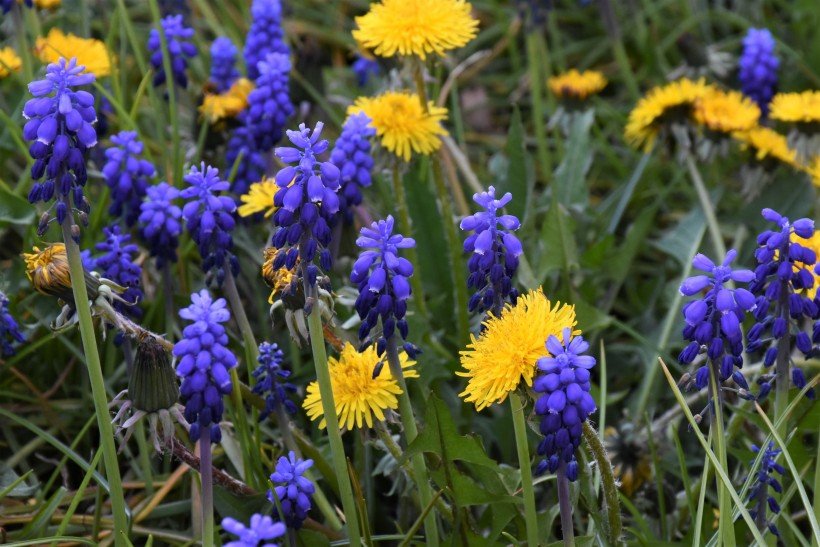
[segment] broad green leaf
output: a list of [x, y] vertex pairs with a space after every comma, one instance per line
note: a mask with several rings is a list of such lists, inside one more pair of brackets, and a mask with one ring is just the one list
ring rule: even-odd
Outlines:
[[0, 186], [0, 223], [23, 224], [23, 225], [33, 223], [35, 216], [35, 207], [25, 199], [14, 194], [1, 184]]
[[553, 191], [562, 205], [568, 208], [582, 208], [588, 204], [589, 194], [586, 179], [593, 157], [593, 148], [590, 143], [590, 132], [594, 117], [594, 109], [589, 109], [573, 117], [569, 138], [566, 144], [564, 158], [556, 170], [554, 176]]
[[229, 516], [241, 522], [249, 522], [251, 516], [255, 513], [261, 513], [266, 514], [271, 503], [266, 499], [266, 494], [262, 493], [248, 497], [240, 497], [235, 495], [223, 487], [217, 485], [214, 489], [214, 505], [215, 509], [221, 517], [225, 517]]
[[524, 140], [525, 135], [520, 112], [516, 105], [513, 111], [505, 149], [507, 161], [505, 178], [499, 183], [495, 194], [500, 197], [508, 191], [512, 194], [513, 198], [506, 208], [509, 213], [518, 217], [525, 226], [529, 211], [534, 183], [534, 170], [529, 167], [529, 157], [526, 151]]
[[680, 263], [681, 266], [688, 266], [688, 262], [699, 245], [705, 231], [705, 218], [700, 208], [693, 208], [691, 212], [681, 219], [677, 226], [667, 233], [658, 241], [651, 244], [666, 253]]
[[541, 254], [537, 278], [542, 282], [546, 279], [547, 275], [556, 270], [570, 271], [578, 268], [578, 252], [576, 243], [574, 238], [575, 222], [559, 203], [554, 198], [542, 227], [541, 236]]
[[[26, 477], [32, 474], [30, 470], [24, 477], [21, 477], [12, 469], [7, 466], [4, 462], [0, 461], [0, 499], [6, 496], [13, 497], [27, 498], [33, 496], [39, 488], [38, 484], [29, 485], [26, 481]], [[33, 475], [32, 479], [37, 479]]]
[[606, 272], [611, 278], [619, 283], [623, 282], [629, 274], [635, 258], [640, 250], [646, 243], [648, 234], [652, 227], [657, 208], [653, 206], [643, 210], [626, 234], [624, 242], [612, 255], [607, 262]]

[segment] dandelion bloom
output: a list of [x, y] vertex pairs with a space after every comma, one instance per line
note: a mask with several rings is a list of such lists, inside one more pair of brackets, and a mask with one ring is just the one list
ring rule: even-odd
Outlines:
[[348, 115], [364, 112], [370, 118], [383, 147], [406, 161], [410, 161], [413, 153], [429, 155], [441, 146], [441, 136], [448, 134], [441, 124], [447, 117], [447, 109], [435, 106], [431, 101], [426, 112], [418, 96], [405, 91], [406, 92], [388, 92], [376, 97], [360, 97], [348, 110]]
[[0, 49], [0, 79], [7, 77], [13, 72], [17, 72], [21, 70], [22, 66], [22, 60], [11, 47], [7, 47]]
[[751, 130], [733, 133], [732, 137], [741, 142], [743, 148], [752, 150], [756, 161], [763, 161], [768, 158], [774, 159], [795, 168], [798, 166], [796, 150], [789, 148], [787, 137], [772, 129], [767, 127], [756, 127]]
[[[461, 354], [461, 365], [467, 371], [455, 373], [468, 379], [467, 386], [459, 396], [469, 403], [474, 403], [479, 411], [495, 403], [502, 403], [510, 393], [517, 389], [522, 380], [527, 386], [531, 386], [536, 372], [536, 361], [544, 355], [545, 342], [550, 335], [559, 336], [565, 327], [573, 328], [576, 323], [574, 306], [558, 303], [552, 304], [540, 289], [530, 291], [517, 299], [515, 306], [508, 303], [500, 317], [491, 316], [483, 323], [484, 329], [480, 339], [471, 334], [472, 341]], [[576, 335], [581, 333], [576, 330], [571, 333]]]
[[77, 59], [77, 65], [83, 65], [87, 71], [98, 77], [108, 76], [111, 72], [110, 58], [104, 42], [90, 38], [82, 38], [70, 33], [66, 34], [60, 29], [55, 27], [50, 30], [47, 36], [37, 38], [34, 50], [40, 60], [47, 63], [58, 63], [61, 57]]
[[806, 91], [799, 93], [779, 93], [774, 96], [769, 106], [770, 111], [769, 116], [771, 119], [785, 122], [800, 123], [810, 123], [820, 121], [820, 91]]
[[[342, 350], [339, 359], [329, 358], [328, 365], [335, 404], [340, 426], [351, 430], [354, 426], [362, 428], [365, 422], [368, 428], [372, 428], [374, 418], [381, 421], [385, 419], [384, 410], [394, 410], [398, 408], [397, 396], [403, 392], [393, 377], [388, 367], [384, 366], [377, 370], [378, 374], [374, 375], [374, 370], [380, 361], [374, 346], [370, 346], [360, 353], [350, 343], [346, 343]], [[318, 382], [314, 381], [308, 387], [303, 406], [311, 420], [321, 419], [319, 426], [323, 430], [326, 426]], [[415, 361], [410, 360], [406, 353], [402, 352], [399, 357], [405, 378], [417, 378], [418, 374], [413, 368]]]
[[607, 81], [601, 72], [591, 70], [580, 72], [576, 69], [572, 69], [567, 72], [549, 78], [548, 85], [553, 94], [561, 98], [565, 98], [579, 100], [583, 100], [592, 95], [599, 93], [607, 85]]
[[697, 123], [715, 132], [724, 133], [750, 130], [757, 126], [760, 116], [760, 108], [749, 98], [736, 91], [725, 91], [718, 89], [710, 89], [706, 94], [694, 103], [694, 118]]
[[248, 97], [250, 93], [254, 88], [254, 84], [249, 80], [245, 78], [238, 78], [230, 87], [226, 92], [217, 94], [206, 94], [198, 111], [212, 123], [217, 122], [223, 119], [234, 117], [247, 108], [248, 104]]
[[242, 217], [249, 217], [259, 213], [264, 212], [264, 217], [267, 218], [271, 217], [277, 209], [273, 202], [273, 198], [278, 189], [274, 179], [265, 177], [259, 182], [252, 184], [247, 193], [240, 196], [242, 204], [238, 208], [238, 214]]
[[448, 50], [465, 46], [477, 33], [478, 21], [470, 15], [471, 5], [463, 0], [384, 0], [380, 3], [373, 4], [368, 14], [355, 18], [359, 28], [352, 33], [355, 39], [378, 55], [384, 57], [391, 57], [397, 55], [415, 55], [424, 60], [428, 54], [444, 55]]
[[641, 99], [630, 113], [625, 130], [625, 138], [632, 146], [646, 150], [651, 149], [658, 135], [665, 124], [679, 118], [683, 120], [690, 120], [694, 103], [706, 94], [710, 87], [702, 80], [694, 81], [687, 79], [682, 79], [651, 90]]

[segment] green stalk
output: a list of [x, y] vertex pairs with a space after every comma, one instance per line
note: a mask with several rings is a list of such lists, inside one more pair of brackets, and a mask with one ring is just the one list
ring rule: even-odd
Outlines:
[[105, 385], [90, 308], [81, 256], [79, 247], [72, 237], [71, 230], [73, 223], [73, 215], [67, 195], [63, 199], [68, 212], [61, 226], [70, 270], [71, 283], [86, 361], [99, 430], [105, 470], [109, 484], [114, 524], [113, 536], [116, 547], [125, 547], [130, 528], [121, 479], [113, 431], [109, 412]]
[[[710, 363], [709, 367], [710, 373], [710, 387], [714, 418], [713, 425], [715, 432], [713, 439], [716, 455], [722, 470], [728, 474], [726, 442], [723, 419], [723, 399], [721, 391], [720, 381], [716, 363]], [[735, 546], [735, 539], [733, 523], [733, 505], [727, 485], [716, 475], [718, 492], [719, 520], [720, 539], [725, 546]]]
[[553, 169], [548, 147], [546, 133], [546, 124], [543, 107], [542, 75], [539, 68], [538, 57], [538, 37], [536, 33], [529, 33], [526, 37], [526, 44], [532, 111], [532, 120], [536, 141], [536, 147], [538, 162], [542, 172], [542, 178], [546, 181], [550, 176]]
[[575, 547], [574, 535], [573, 512], [569, 486], [569, 481], [566, 472], [566, 462], [561, 461], [557, 473], [557, 483], [559, 503], [559, 508], [563, 541], [565, 547]]
[[[790, 357], [791, 353], [790, 336], [782, 336], [777, 342], [777, 356], [775, 366], [775, 391], [774, 418], [777, 423], [784, 415], [789, 404], [790, 374]], [[781, 284], [776, 310], [776, 314], [785, 320], [787, 325], [790, 323], [788, 282], [777, 282]], [[784, 418], [777, 431], [782, 438], [786, 438], [788, 431], [788, 420]]]
[[[813, 493], [813, 503], [812, 505], [815, 517], [815, 520], [820, 522], [820, 442], [818, 442], [815, 458], [815, 473]], [[820, 538], [814, 538], [812, 545], [815, 546], [820, 542]]]
[[317, 286], [308, 284], [307, 264], [303, 262], [302, 267], [305, 294], [313, 299], [314, 305], [308, 317], [308, 323], [311, 346], [326, 426], [327, 435], [329, 439], [334, 467], [337, 477], [350, 545], [354, 547], [359, 547], [361, 543], [358, 517], [341, 437], [333, 394], [331, 380], [327, 363], [327, 357], [318, 301], [319, 297]]
[[201, 489], [202, 533], [202, 543], [203, 547], [213, 547], [214, 543], [214, 522], [213, 499], [213, 481], [212, 458], [210, 426], [201, 428], [200, 439], [200, 467]]
[[726, 248], [721, 233], [719, 224], [716, 217], [714, 208], [711, 202], [709, 195], [699, 171], [691, 155], [688, 151], [685, 155], [685, 161], [699, 200], [700, 204], [705, 216], [709, 233], [714, 247], [717, 254], [717, 261], [722, 261], [726, 254]]
[[26, 25], [23, 22], [21, 11], [23, 6], [13, 4], [11, 12], [12, 19], [17, 33], [19, 52], [22, 62], [22, 70], [26, 82], [30, 82], [34, 79], [33, 60], [31, 53], [31, 49], [29, 44]]
[[[413, 233], [410, 219], [405, 190], [399, 170], [399, 165], [397, 161], [393, 168], [393, 174], [392, 178], [394, 195], [396, 202], [396, 209], [403, 234], [407, 237], [411, 237]], [[415, 247], [405, 249], [408, 260], [414, 265], [414, 275], [410, 277], [410, 281], [413, 293], [412, 295], [417, 313], [421, 317], [425, 320], [429, 317], [424, 296], [418, 257], [417, 251]]]
[[[401, 420], [408, 445], [413, 442], [418, 435], [416, 422], [401, 365], [395, 336], [391, 336], [387, 341], [386, 354], [390, 371], [401, 391], [398, 397], [399, 408]], [[422, 511], [431, 504], [432, 492], [423, 454], [418, 452], [411, 459], [413, 473], [419, 492]], [[439, 539], [436, 516], [434, 512], [430, 511], [425, 519], [426, 544], [435, 547], [439, 546]]]
[[583, 425], [583, 435], [589, 449], [596, 461], [600, 473], [609, 528], [609, 541], [613, 544], [621, 544], [621, 536], [623, 532], [618, 489], [611, 464], [601, 439], [589, 422], [585, 421]]
[[533, 482], [531, 464], [531, 459], [527, 435], [527, 427], [524, 412], [524, 400], [520, 395], [511, 394], [509, 398], [513, 421], [517, 453], [521, 475], [522, 495], [524, 501], [527, 543], [528, 547], [537, 547], [539, 543], [539, 534]]

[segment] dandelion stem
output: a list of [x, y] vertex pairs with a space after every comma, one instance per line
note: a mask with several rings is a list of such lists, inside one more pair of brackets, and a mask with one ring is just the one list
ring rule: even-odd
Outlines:
[[91, 387], [99, 430], [105, 470], [109, 484], [114, 524], [113, 536], [116, 547], [125, 547], [130, 527], [118, 464], [117, 453], [109, 411], [105, 385], [90, 308], [81, 256], [79, 247], [72, 237], [71, 228], [74, 222], [73, 215], [68, 196], [63, 196], [68, 213], [61, 226], [70, 270], [71, 283]]
[[203, 547], [212, 547], [214, 544], [214, 524], [213, 501], [213, 483], [212, 460], [210, 425], [201, 428], [200, 439], [200, 466], [201, 488], [202, 532], [202, 543]]
[[[719, 374], [719, 364], [711, 361], [709, 366], [710, 374], [710, 380], [709, 385], [713, 420], [712, 425], [715, 432], [713, 439], [715, 450], [720, 466], [725, 473], [729, 473], [727, 458], [726, 441], [723, 419], [723, 399]], [[735, 545], [733, 522], [733, 505], [727, 485], [716, 474], [718, 494], [719, 522], [719, 527], [721, 539], [724, 545]]]
[[[399, 165], [397, 161], [393, 168], [393, 174], [392, 178], [394, 195], [396, 202], [396, 207], [402, 231], [407, 237], [411, 237], [413, 233], [411, 225], [405, 190], [399, 169]], [[408, 260], [414, 265], [414, 275], [410, 277], [414, 303], [417, 313], [426, 321], [428, 317], [428, 313], [424, 296], [417, 251], [415, 247], [405, 249]]]
[[[399, 357], [395, 335], [387, 339], [386, 354], [390, 371], [401, 391], [398, 397], [400, 415], [407, 443], [412, 443], [418, 435], [417, 427]], [[428, 506], [432, 499], [432, 492], [423, 454], [418, 452], [411, 459], [413, 473], [419, 492], [422, 511]], [[435, 513], [430, 511], [425, 519], [425, 531], [427, 535], [426, 540], [427, 544], [434, 547], [439, 545], [439, 537]]]
[[522, 496], [524, 501], [527, 543], [529, 547], [537, 547], [539, 535], [531, 463], [531, 459], [527, 435], [527, 427], [524, 412], [525, 403], [521, 395], [513, 394], [509, 397], [512, 414], [517, 452], [521, 476]]
[[308, 323], [312, 353], [319, 387], [323, 411], [326, 422], [327, 434], [330, 444], [334, 468], [336, 473], [343, 510], [345, 515], [348, 538], [352, 547], [359, 547], [361, 543], [358, 517], [340, 432], [329, 371], [327, 364], [327, 357], [320, 313], [318, 289], [316, 285], [311, 286], [308, 280], [307, 263], [303, 261], [302, 266], [305, 293], [314, 303], [308, 317]]
[[703, 180], [691, 154], [687, 152], [685, 155], [685, 161], [706, 219], [708, 229], [711, 239], [719, 260], [726, 255], [726, 248], [721, 233], [719, 224], [716, 217], [714, 208]]
[[572, 507], [569, 486], [569, 481], [566, 472], [566, 462], [561, 461], [557, 473], [557, 484], [563, 541], [565, 547], [575, 547]]

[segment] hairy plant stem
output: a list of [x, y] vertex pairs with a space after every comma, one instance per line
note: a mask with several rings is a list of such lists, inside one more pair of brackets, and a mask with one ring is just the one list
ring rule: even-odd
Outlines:
[[720, 231], [720, 227], [716, 217], [715, 211], [709, 195], [699, 171], [690, 152], [685, 153], [685, 162], [697, 194], [698, 199], [703, 210], [706, 220], [708, 229], [714, 248], [718, 255], [716, 262], [722, 262], [723, 258], [726, 254], [726, 248]]
[[114, 525], [114, 544], [118, 547], [125, 547], [130, 528], [114, 439], [113, 429], [109, 412], [105, 385], [85, 280], [85, 275], [79, 247], [71, 236], [71, 227], [74, 223], [73, 215], [68, 196], [63, 196], [63, 202], [66, 206], [67, 214], [61, 226], [70, 270], [70, 278], [89, 377], [100, 436], [100, 441], [106, 475], [109, 483]]
[[557, 482], [559, 505], [563, 542], [565, 547], [575, 547], [572, 507], [568, 478], [566, 474], [566, 462], [561, 461], [557, 473]]
[[[303, 261], [301, 265], [306, 299], [312, 299], [313, 305], [308, 317], [308, 325], [312, 352], [321, 399], [327, 434], [331, 449], [333, 464], [337, 477], [342, 506], [345, 515], [348, 538], [352, 547], [357, 547], [361, 546], [361, 540], [358, 517], [339, 427], [329, 371], [327, 364], [327, 357], [320, 313], [318, 286], [309, 284], [307, 270], [307, 264]], [[301, 242], [300, 247], [305, 245]]]
[[[397, 161], [393, 166], [392, 179], [394, 195], [396, 202], [396, 208], [403, 234], [407, 237], [412, 237], [413, 234], [404, 186], [399, 169], [399, 165]], [[416, 310], [419, 315], [424, 321], [428, 320], [428, 313], [424, 296], [417, 251], [415, 247], [405, 249], [407, 258], [414, 265], [414, 275], [410, 277], [410, 281], [413, 293], [412, 295]]]
[[[401, 420], [408, 445], [418, 436], [418, 432], [415, 418], [410, 400], [399, 357], [395, 335], [387, 339], [386, 354], [390, 371], [402, 392], [398, 395], [399, 408]], [[418, 487], [422, 511], [428, 506], [432, 499], [432, 492], [423, 454], [418, 452], [411, 459], [414, 478]], [[426, 544], [435, 547], [439, 545], [439, 539], [437, 523], [435, 513], [430, 511], [425, 519]]]
[[[724, 425], [723, 420], [723, 397], [719, 372], [719, 363], [710, 360], [709, 366], [710, 376], [709, 386], [712, 411], [712, 426], [714, 430], [713, 441], [715, 450], [720, 466], [725, 473], [729, 473]], [[724, 545], [735, 545], [735, 540], [733, 522], [733, 510], [732, 499], [727, 487], [716, 473], [718, 497], [720, 539]]]
[[527, 435], [527, 427], [524, 412], [525, 400], [518, 394], [511, 394], [509, 398], [513, 421], [517, 453], [521, 475], [522, 495], [524, 503], [527, 541], [528, 547], [537, 547], [539, 543], [539, 534], [531, 464], [531, 459]]
[[202, 527], [202, 543], [203, 547], [212, 547], [214, 544], [214, 523], [213, 500], [213, 482], [212, 459], [210, 425], [201, 428], [200, 439], [200, 462], [201, 492]]
[[618, 488], [613, 472], [612, 466], [600, 437], [593, 427], [586, 420], [583, 424], [583, 434], [589, 450], [596, 461], [600, 473], [605, 505], [609, 528], [609, 543], [617, 545], [622, 544], [621, 537], [623, 531]]

